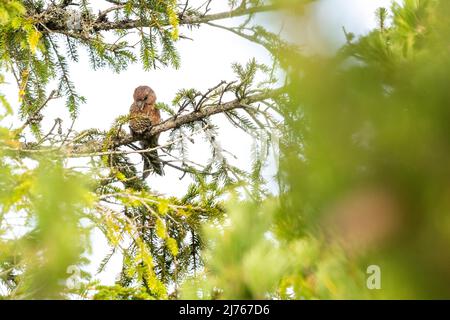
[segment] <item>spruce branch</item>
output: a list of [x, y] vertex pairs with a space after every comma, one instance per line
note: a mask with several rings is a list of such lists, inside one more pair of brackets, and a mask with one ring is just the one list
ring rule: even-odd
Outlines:
[[[285, 92], [285, 88], [279, 88], [260, 93], [253, 94], [241, 99], [237, 99], [227, 102], [202, 108], [180, 116], [175, 115], [152, 127], [146, 134], [152, 136], [174, 129], [178, 128], [184, 125], [190, 124], [204, 120], [213, 115], [224, 113], [236, 109], [248, 108], [253, 103], [271, 99], [281, 95]], [[87, 146], [83, 145], [74, 145], [70, 153], [74, 156], [78, 154], [99, 154], [103, 152], [103, 142], [101, 143]], [[137, 141], [139, 141], [140, 137], [134, 137], [130, 135], [123, 135], [114, 141], [112, 147], [115, 149], [121, 146], [125, 146]], [[133, 151], [137, 153], [141, 151]]]

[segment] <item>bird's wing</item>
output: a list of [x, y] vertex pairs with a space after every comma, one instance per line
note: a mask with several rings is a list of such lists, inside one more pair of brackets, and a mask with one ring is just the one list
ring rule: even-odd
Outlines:
[[133, 133], [138, 134], [142, 134], [152, 126], [152, 123], [150, 117], [144, 112], [140, 111], [136, 104], [134, 103], [133, 103], [130, 108], [130, 115], [129, 126]]

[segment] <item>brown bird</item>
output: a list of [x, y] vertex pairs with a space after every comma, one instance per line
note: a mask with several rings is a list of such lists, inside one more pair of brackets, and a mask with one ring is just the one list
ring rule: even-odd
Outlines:
[[[135, 137], [141, 137], [140, 144], [143, 149], [154, 148], [158, 146], [158, 142], [159, 134], [151, 136], [148, 133], [152, 126], [158, 125], [161, 121], [160, 111], [155, 107], [156, 97], [155, 93], [149, 86], [140, 86], [135, 89], [133, 96], [134, 101], [130, 108], [130, 118], [129, 123], [131, 134]], [[142, 154], [144, 164], [143, 179], [147, 178], [150, 173], [150, 169], [160, 175], [164, 174], [161, 161], [159, 160], [158, 151], [154, 150]]]

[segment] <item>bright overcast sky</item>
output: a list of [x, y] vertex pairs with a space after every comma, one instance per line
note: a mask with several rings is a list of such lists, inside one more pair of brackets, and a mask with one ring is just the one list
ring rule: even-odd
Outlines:
[[[72, 80], [79, 92], [87, 98], [87, 103], [81, 106], [74, 130], [93, 128], [108, 129], [116, 117], [127, 113], [132, 100], [133, 89], [139, 85], [150, 85], [155, 91], [159, 101], [170, 103], [177, 91], [182, 88], [208, 89], [222, 80], [233, 80], [233, 74], [230, 67], [233, 62], [244, 63], [254, 56], [259, 62], [270, 64], [270, 58], [263, 48], [225, 31], [206, 26], [194, 30], [182, 29], [182, 33], [194, 40], [181, 40], [177, 45], [181, 58], [181, 68], [177, 70], [167, 68], [145, 72], [139, 64], [133, 65], [120, 74], [115, 74], [108, 70], [91, 71], [86, 56], [82, 56], [79, 63], [70, 65]], [[289, 38], [312, 43], [318, 49], [323, 48], [324, 42], [317, 42], [318, 32], [333, 39], [343, 40], [342, 25], [349, 31], [358, 34], [366, 32], [375, 25], [374, 10], [381, 6], [388, 7], [391, 0], [322, 0], [314, 10], [314, 18], [302, 23], [289, 18], [287, 30], [291, 32]], [[222, 131], [220, 138], [224, 146], [238, 157], [237, 163], [241, 166], [247, 167], [250, 161], [249, 152], [252, 140], [242, 132], [226, 127]], [[179, 173], [166, 170], [166, 176], [162, 178], [151, 176], [147, 182], [157, 191], [173, 195], [181, 195], [189, 182], [179, 180]], [[52, 124], [54, 119], [58, 117], [64, 119], [65, 126], [69, 125], [68, 115], [62, 100], [51, 101], [45, 112], [46, 118], [43, 128]], [[107, 252], [105, 240], [97, 234], [94, 238], [93, 271]], [[105, 284], [113, 284], [121, 264], [119, 255], [117, 256], [107, 271], [97, 277]], [[282, 25], [280, 17], [262, 14], [257, 21], [267, 21], [273, 30], [279, 29]], [[18, 99], [14, 83], [10, 78], [11, 85], [2, 91], [12, 103]], [[217, 12], [226, 10], [228, 0], [213, 0], [212, 9]], [[198, 142], [193, 150], [196, 154], [207, 153], [209, 149], [198, 147]], [[274, 172], [272, 164], [266, 172], [269, 176]], [[232, 19], [221, 23], [234, 23]]]

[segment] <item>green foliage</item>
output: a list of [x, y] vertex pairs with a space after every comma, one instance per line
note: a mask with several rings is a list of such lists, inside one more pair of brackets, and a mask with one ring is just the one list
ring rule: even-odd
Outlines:
[[[146, 299], [177, 298], [179, 285], [189, 276], [199, 271], [205, 265], [201, 253], [205, 246], [201, 230], [203, 225], [218, 223], [225, 213], [223, 200], [229, 192], [241, 188], [257, 200], [266, 194], [261, 176], [272, 134], [277, 130], [278, 122], [266, 111], [275, 107], [275, 102], [267, 98], [265, 110], [260, 110], [246, 100], [248, 96], [267, 93], [267, 85], [276, 83], [273, 74], [263, 83], [255, 84], [257, 73], [270, 73], [268, 68], [252, 60], [246, 66], [234, 65], [237, 80], [230, 82], [223, 82], [208, 91], [180, 90], [171, 106], [160, 102], [157, 107], [175, 118], [187, 112], [206, 112], [225, 102], [225, 96], [230, 96], [246, 104], [242, 111], [232, 110], [225, 115], [233, 125], [259, 139], [253, 148], [254, 164], [250, 173], [230, 164], [231, 154], [221, 146], [217, 127], [209, 115], [171, 130], [168, 144], [160, 149], [169, 159], [163, 163], [193, 180], [185, 196], [176, 198], [159, 195], [142, 180], [130, 153], [139, 150], [134, 143], [124, 145], [119, 142], [128, 136], [125, 130], [129, 116], [120, 116], [106, 132], [94, 129], [78, 132], [72, 128], [64, 134], [60, 119], [56, 119], [52, 128], [45, 135], [40, 124], [46, 113], [45, 108], [49, 100], [64, 97], [66, 109], [74, 121], [84, 100], [71, 80], [70, 64], [79, 60], [80, 55], [87, 53], [92, 69], [109, 67], [116, 72], [124, 70], [139, 56], [145, 70], [170, 65], [178, 68], [180, 60], [174, 44], [179, 38], [179, 18], [188, 13], [191, 19], [201, 16], [200, 10], [173, 0], [127, 1], [104, 12], [93, 13], [87, 0], [71, 5], [64, 1], [4, 1], [0, 8], [0, 68], [16, 77], [21, 105], [17, 112], [24, 124], [15, 130], [0, 126], [1, 149], [0, 214], [0, 291], [3, 298], [17, 299], [45, 298]], [[100, 265], [99, 272], [104, 269], [114, 254], [122, 254], [123, 264], [117, 283], [112, 287], [98, 286], [83, 269], [90, 246], [89, 234], [95, 228], [105, 235], [111, 250]], [[211, 155], [206, 164], [193, 163], [189, 158], [189, 147], [195, 134], [201, 134], [211, 148]], [[69, 159], [74, 155], [88, 159], [84, 168], [71, 167]], [[13, 112], [7, 100], [0, 95], [3, 107], [0, 120]], [[50, 85], [57, 85], [47, 95]], [[107, 37], [103, 35], [108, 31], [114, 31]], [[28, 128], [35, 136], [30, 138]]]
[[111, 287], [103, 286], [98, 286], [97, 288], [98, 292], [94, 295], [93, 299], [96, 300], [153, 300], [154, 298], [150, 295], [142, 288], [137, 288], [123, 287], [119, 285], [116, 285]]
[[[6, 1], [1, 3], [0, 4], [0, 30], [3, 30], [3, 28], [10, 28], [17, 23], [21, 15], [26, 11], [22, 5], [19, 1]], [[12, 110], [10, 105], [3, 94], [2, 95], [0, 91], [0, 103], [6, 110], [6, 114], [11, 114]], [[0, 73], [0, 85], [4, 84], [4, 76]], [[36, 46], [35, 41], [32, 41], [31, 44], [34, 48]], [[5, 53], [0, 50], [0, 55], [3, 57]], [[0, 112], [0, 120], [5, 116]], [[0, 47], [2, 43], [2, 40], [0, 40]], [[0, 68], [1, 70], [1, 63]]]
[[[72, 118], [76, 117], [81, 104], [85, 103], [85, 98], [77, 93], [76, 87], [71, 80], [68, 62], [78, 62], [79, 48], [84, 48], [93, 69], [109, 67], [116, 72], [122, 71], [131, 63], [135, 62], [137, 58], [131, 49], [139, 44], [141, 62], [146, 70], [158, 67], [158, 63], [178, 67], [180, 62], [174, 43], [178, 38], [178, 17], [176, 13], [176, 0], [158, 1], [128, 1], [124, 7], [114, 11], [113, 22], [105, 15], [92, 13], [88, 1], [84, 1], [74, 10], [63, 3], [54, 4], [43, 1], [7, 1], [0, 4], [0, 68], [13, 73], [20, 91], [19, 96], [21, 102], [20, 115], [25, 119], [40, 111], [47, 98], [47, 87], [53, 79], [57, 81], [56, 96], [66, 96], [66, 107]], [[128, 33], [122, 27], [123, 22], [139, 18], [139, 24], [148, 25], [148, 34], [143, 27], [139, 29], [140, 43], [131, 45], [125, 37]], [[102, 30], [117, 30], [116, 40], [110, 43], [103, 38]], [[34, 125], [34, 133], [39, 136], [39, 120]], [[0, 94], [3, 105], [7, 106], [4, 100]]]
[[230, 214], [221, 225], [213, 224], [205, 228], [205, 235], [208, 240], [208, 248], [204, 253], [205, 267], [204, 272], [185, 284], [183, 298], [190, 299], [262, 299], [269, 298], [271, 293], [277, 288], [280, 277], [287, 271], [290, 264], [288, 252], [273, 237], [269, 232], [276, 203], [273, 199], [269, 199], [262, 205], [234, 201], [233, 205], [229, 204], [228, 210]]
[[[60, 160], [40, 159], [36, 169], [24, 171], [25, 167], [12, 158], [0, 153], [2, 165], [2, 173], [0, 179], [0, 197], [1, 201], [0, 226], [0, 237], [1, 256], [0, 263], [2, 271], [0, 281], [1, 285], [11, 290], [9, 298], [21, 299], [40, 298], [61, 298], [70, 292], [65, 290], [65, 282], [69, 277], [68, 269], [71, 265], [79, 267], [86, 262], [82, 255], [89, 248], [88, 231], [81, 222], [92, 202], [92, 197], [87, 191], [85, 178], [75, 173], [64, 169]], [[21, 170], [17, 170], [17, 164]]]
[[[143, 181], [130, 154], [140, 150], [125, 131], [129, 116], [118, 117], [107, 132], [94, 129], [63, 134], [59, 119], [45, 136], [40, 125], [48, 99], [65, 96], [67, 110], [74, 120], [83, 101], [70, 79], [69, 63], [78, 60], [84, 47], [93, 69], [108, 67], [118, 73], [140, 58], [145, 70], [170, 65], [178, 68], [180, 61], [175, 45], [180, 36], [179, 23], [202, 17], [202, 10], [174, 0], [129, 0], [107, 12], [95, 14], [89, 8], [89, 1], [82, 0], [72, 11], [65, 2], [51, 3], [44, 1], [3, 1], [0, 5], [0, 70], [15, 75], [22, 105], [18, 112], [25, 124], [15, 130], [0, 124], [0, 298], [18, 299], [45, 298], [144, 299], [241, 299], [448, 298], [450, 285], [448, 246], [450, 242], [449, 202], [450, 160], [448, 117], [450, 59], [448, 43], [450, 5], [445, 1], [409, 0], [375, 11], [378, 27], [360, 38], [344, 30], [347, 42], [337, 53], [324, 56], [302, 54], [298, 48], [249, 19], [237, 27], [218, 26], [265, 47], [275, 60], [270, 68], [252, 59], [246, 65], [233, 64], [235, 79], [222, 82], [205, 91], [193, 88], [179, 90], [171, 104], [159, 103], [157, 107], [172, 118], [204, 116], [169, 130], [167, 143], [159, 148], [162, 164], [192, 179], [185, 195], [178, 198], [161, 195]], [[98, 269], [103, 271], [114, 254], [121, 254], [124, 263], [115, 285], [100, 286], [83, 270], [90, 247], [90, 230], [101, 230], [111, 248]], [[254, 139], [251, 168], [248, 172], [233, 164], [233, 155], [223, 148], [215, 112]], [[270, 153], [278, 155], [277, 185], [279, 194], [270, 194], [262, 174]], [[203, 164], [190, 161], [190, 146], [199, 140], [210, 146], [210, 156]], [[368, 265], [379, 265], [382, 272], [382, 290], [369, 290], [366, 284]], [[309, 1], [275, 1], [300, 16]], [[264, 3], [257, 1], [229, 1], [230, 8], [239, 10], [256, 9]], [[0, 121], [15, 111], [0, 93]], [[285, 95], [273, 89], [279, 82], [275, 77], [281, 67], [286, 75]], [[85, 157], [87, 165], [81, 169], [69, 165], [71, 157]], [[55, 92], [47, 96], [49, 83], [57, 83]], [[105, 31], [113, 31], [113, 42], [106, 42]], [[30, 140], [24, 131], [28, 126], [36, 136]]]
[[[450, 63], [446, 35], [450, 31], [447, 17], [450, 7], [446, 1], [412, 1], [393, 5], [390, 11], [383, 9], [376, 12], [380, 27], [360, 39], [351, 39], [334, 58], [303, 56], [290, 60], [284, 67], [291, 69], [290, 105], [285, 111], [286, 130], [281, 146], [282, 153], [280, 179], [282, 183], [281, 208], [276, 218], [277, 236], [295, 241], [311, 235], [318, 239], [327, 238], [321, 251], [327, 253], [316, 257], [316, 267], [310, 276], [314, 285], [304, 285], [318, 298], [446, 298], [449, 294], [448, 255], [439, 249], [448, 246], [449, 240], [448, 210], [449, 152], [447, 120], [450, 97], [446, 88]], [[365, 286], [364, 273], [370, 264], [380, 265], [382, 273], [382, 290], [369, 291]], [[332, 254], [334, 262], [326, 262]], [[419, 279], [425, 277], [426, 283]]]
[[16, 19], [25, 12], [25, 9], [20, 1], [16, 1], [6, 0], [7, 1], [3, 1], [0, 5], [0, 25], [4, 26], [5, 25], [12, 24], [14, 21]]
[[[448, 103], [450, 99], [447, 88], [450, 66], [448, 43], [450, 6], [447, 1], [421, 1], [410, 0], [376, 12], [379, 28], [360, 38], [346, 32], [347, 42], [336, 55], [320, 56], [303, 55], [290, 51], [279, 55], [279, 60], [289, 77], [289, 101], [281, 101], [284, 129], [280, 145], [279, 196], [275, 206], [273, 199], [263, 198], [257, 208], [241, 202], [226, 212], [231, 216], [212, 232], [206, 233], [211, 244], [206, 252], [204, 273], [186, 284], [183, 292], [187, 298], [254, 298], [271, 297], [291, 299], [449, 298], [449, 257], [445, 249], [449, 244], [449, 182]], [[372, 264], [381, 268], [381, 289], [372, 291], [365, 285], [369, 275], [366, 270]], [[261, 251], [262, 235], [268, 233], [273, 243]], [[253, 274], [259, 281], [256, 286], [252, 280]]]

